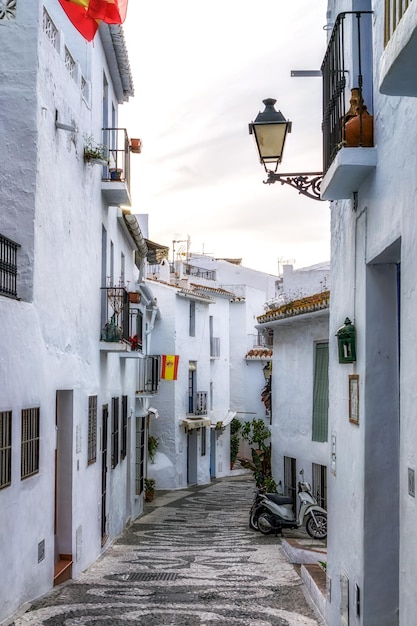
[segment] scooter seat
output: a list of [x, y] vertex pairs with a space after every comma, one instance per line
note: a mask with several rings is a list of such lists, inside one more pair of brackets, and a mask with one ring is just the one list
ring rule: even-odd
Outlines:
[[275, 503], [279, 505], [289, 504], [293, 504], [293, 501], [291, 497], [286, 496], [282, 496], [278, 494], [274, 493], [268, 493], [266, 494], [265, 494], [268, 499]]

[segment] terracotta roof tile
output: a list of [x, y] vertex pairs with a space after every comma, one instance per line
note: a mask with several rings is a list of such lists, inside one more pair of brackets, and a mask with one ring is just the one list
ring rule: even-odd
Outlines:
[[256, 317], [259, 323], [264, 323], [303, 314], [305, 314], [329, 308], [330, 295], [330, 291], [326, 291], [310, 296], [289, 302], [260, 316]]
[[245, 355], [245, 359], [252, 360], [259, 360], [272, 359], [272, 355], [273, 353], [272, 349], [252, 349]]

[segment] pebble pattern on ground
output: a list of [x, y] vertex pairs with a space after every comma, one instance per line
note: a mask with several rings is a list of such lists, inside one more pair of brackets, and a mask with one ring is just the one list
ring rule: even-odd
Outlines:
[[247, 475], [214, 481], [210, 484], [172, 492], [160, 492], [153, 503], [146, 505], [145, 513], [132, 524], [93, 565], [76, 579], [66, 582], [32, 604], [29, 611], [14, 620], [14, 626], [286, 626], [317, 626], [319, 622], [305, 597], [301, 580], [293, 566], [286, 559], [280, 548], [280, 537], [263, 535], [248, 528], [249, 511], [255, 489], [254, 481]]

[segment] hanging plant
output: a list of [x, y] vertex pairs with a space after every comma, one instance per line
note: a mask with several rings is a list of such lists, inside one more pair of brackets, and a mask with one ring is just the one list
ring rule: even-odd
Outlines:
[[149, 436], [148, 439], [148, 455], [151, 462], [151, 463], [155, 463], [155, 457], [159, 444], [159, 440], [158, 438], [153, 436]]

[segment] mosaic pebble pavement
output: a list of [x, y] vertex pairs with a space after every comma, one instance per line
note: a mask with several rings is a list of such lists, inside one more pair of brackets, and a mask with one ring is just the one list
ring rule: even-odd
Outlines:
[[254, 492], [254, 483], [249, 474], [213, 481], [210, 485], [193, 487], [179, 491], [159, 493], [153, 503], [146, 505], [144, 513], [111, 546], [101, 558], [76, 579], [63, 584], [32, 604], [29, 610], [14, 621], [14, 626], [306, 626], [316, 626], [320, 623], [305, 598], [300, 577], [281, 551], [279, 537], [262, 535], [248, 528], [248, 515]]

